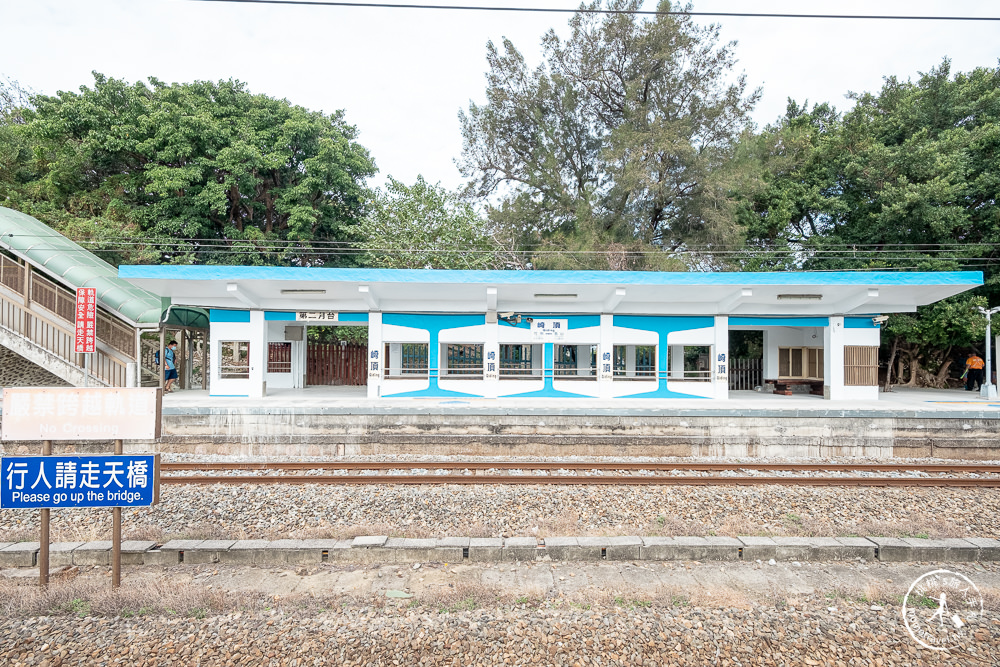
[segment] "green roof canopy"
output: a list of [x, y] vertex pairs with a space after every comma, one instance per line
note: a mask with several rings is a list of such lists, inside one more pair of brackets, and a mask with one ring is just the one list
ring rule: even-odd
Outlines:
[[[103, 307], [138, 325], [154, 325], [159, 323], [169, 301], [140, 288], [118, 277], [118, 270], [114, 267], [35, 218], [8, 208], [0, 207], [0, 247], [12, 250], [36, 267], [70, 287], [96, 287], [98, 301]], [[170, 324], [185, 326], [200, 326], [186, 322], [207, 322], [207, 313], [201, 312], [203, 319], [199, 319], [199, 313], [184, 313], [184, 309], [175, 307], [170, 309]]]

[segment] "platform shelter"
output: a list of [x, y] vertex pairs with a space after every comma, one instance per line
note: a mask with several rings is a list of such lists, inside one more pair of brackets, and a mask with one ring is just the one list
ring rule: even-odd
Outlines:
[[983, 284], [980, 272], [841, 272], [695, 273], [559, 271], [456, 271], [214, 266], [121, 266], [119, 276], [178, 305], [204, 307], [211, 313], [210, 393], [215, 396], [264, 397], [269, 388], [300, 388], [308, 384], [308, 327], [349, 326], [367, 329], [360, 384], [368, 398], [435, 398], [728, 399], [730, 387], [729, 336], [732, 331], [762, 331], [762, 382], [807, 389], [833, 400], [877, 400], [879, 329], [886, 313], [907, 312]]

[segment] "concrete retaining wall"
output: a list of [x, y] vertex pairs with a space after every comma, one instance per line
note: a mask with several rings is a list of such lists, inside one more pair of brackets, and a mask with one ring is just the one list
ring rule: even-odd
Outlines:
[[312, 455], [388, 455], [553, 456], [577, 455], [608, 456], [813, 457], [928, 457], [994, 460], [1000, 457], [996, 435], [1000, 428], [1000, 419], [866, 417], [862, 416], [758, 415], [653, 416], [473, 414], [434, 415], [406, 414], [302, 414], [271, 412], [260, 414], [236, 411], [223, 414], [165, 414], [159, 451], [279, 456]]
[[[661, 414], [648, 409], [639, 414], [586, 413], [582, 411], [490, 412], [438, 414], [387, 409], [352, 412], [344, 410], [297, 411], [289, 408], [207, 410], [167, 408], [164, 413], [161, 442], [126, 442], [126, 451], [282, 457], [286, 456], [405, 455], [523, 456], [782, 457], [843, 457], [902, 458], [933, 457], [947, 459], [1000, 460], [1000, 419], [956, 416], [888, 416], [878, 410], [853, 414], [797, 414], [793, 411], [758, 411], [741, 415], [722, 409], [705, 414]], [[108, 443], [57, 443], [56, 452], [107, 452]], [[39, 443], [2, 443], [0, 452], [27, 453], [38, 451]]]

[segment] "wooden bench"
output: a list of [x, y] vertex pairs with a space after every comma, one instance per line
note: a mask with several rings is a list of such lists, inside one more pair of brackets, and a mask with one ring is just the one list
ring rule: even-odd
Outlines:
[[765, 380], [765, 383], [773, 383], [775, 387], [773, 393], [788, 396], [792, 396], [792, 391], [788, 388], [793, 385], [806, 385], [810, 386], [810, 394], [820, 396], [824, 396], [824, 381], [821, 379], [787, 378], [785, 379], [773, 379]]

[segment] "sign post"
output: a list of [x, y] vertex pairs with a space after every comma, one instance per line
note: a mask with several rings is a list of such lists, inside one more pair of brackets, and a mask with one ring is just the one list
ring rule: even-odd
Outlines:
[[[1, 441], [42, 441], [41, 456], [3, 457], [0, 472], [0, 509], [40, 509], [39, 585], [45, 587], [49, 579], [49, 533], [51, 508], [84, 507], [113, 507], [112, 587], [120, 587], [121, 557], [121, 507], [149, 506], [158, 502], [159, 482], [159, 455], [123, 455], [123, 439], [158, 439], [160, 434], [161, 390], [154, 388], [12, 388], [4, 390], [5, 413], [0, 436]], [[51, 456], [52, 440], [103, 440], [114, 439], [114, 455], [79, 455]]]
[[[38, 560], [39, 568], [39, 586], [43, 588], [47, 587], [49, 580], [50, 533], [50, 508], [42, 508], [40, 511], [40, 543]], [[51, 440], [43, 440], [41, 455], [46, 456], [51, 455]]]

